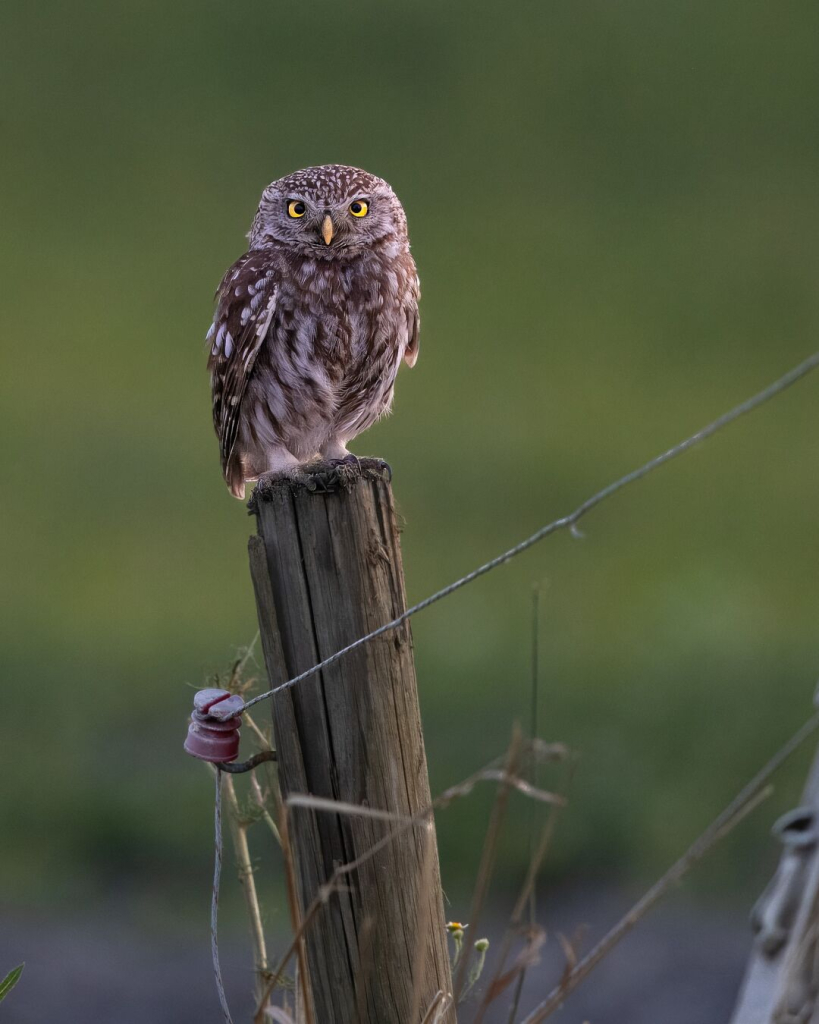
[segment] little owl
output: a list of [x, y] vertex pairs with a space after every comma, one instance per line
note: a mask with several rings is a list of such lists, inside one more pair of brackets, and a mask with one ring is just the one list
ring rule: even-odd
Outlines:
[[409, 245], [405, 213], [395, 193], [384, 180], [352, 166], [328, 165], [303, 169], [273, 182], [265, 189], [250, 230], [248, 251], [227, 271], [217, 291], [215, 317], [208, 334], [214, 420], [224, 476], [232, 495], [244, 498], [245, 483], [266, 474], [292, 474], [316, 456], [331, 462], [353, 459], [346, 445], [391, 408], [395, 379], [402, 359], [412, 367], [418, 356], [419, 284]]

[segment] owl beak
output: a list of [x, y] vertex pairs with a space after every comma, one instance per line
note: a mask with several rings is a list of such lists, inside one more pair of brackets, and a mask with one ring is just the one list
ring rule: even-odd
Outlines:
[[334, 226], [331, 218], [328, 213], [324, 218], [321, 228], [321, 234], [326, 245], [330, 244], [334, 236], [335, 232]]

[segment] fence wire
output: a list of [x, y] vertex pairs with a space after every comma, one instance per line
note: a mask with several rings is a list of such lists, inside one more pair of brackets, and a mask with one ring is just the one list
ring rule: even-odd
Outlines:
[[573, 511], [547, 524], [524, 540], [440, 590], [407, 609], [400, 615], [281, 684], [247, 701], [236, 715], [241, 714], [260, 702], [296, 685], [335, 663], [343, 657], [367, 643], [401, 626], [416, 614], [449, 596], [468, 584], [510, 561], [552, 534], [568, 528], [574, 536], [581, 536], [576, 525], [591, 510], [625, 487], [641, 479], [661, 466], [702, 443], [739, 418], [755, 410], [793, 385], [819, 366], [819, 350], [758, 393], [741, 403], [689, 437], [603, 488], [584, 501]]

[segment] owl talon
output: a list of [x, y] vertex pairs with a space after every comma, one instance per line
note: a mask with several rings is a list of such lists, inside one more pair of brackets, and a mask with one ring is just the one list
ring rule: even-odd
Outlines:
[[[365, 474], [367, 467], [356, 456], [349, 454], [343, 458], [317, 461], [303, 466], [300, 472], [292, 478], [294, 482], [302, 485], [312, 493], [325, 494], [348, 488], [357, 480]], [[366, 460], [371, 466], [374, 460]]]
[[324, 461], [324, 465], [330, 466], [335, 468], [350, 467], [360, 468], [360, 459], [351, 453], [341, 458], [332, 458]]
[[393, 474], [392, 469], [389, 463], [382, 459], [370, 457], [363, 457], [356, 460], [358, 466], [363, 476], [368, 476], [374, 474], [381, 477], [386, 476], [387, 482], [391, 482]]
[[321, 482], [314, 477], [307, 474], [300, 474], [291, 478], [295, 482], [300, 484], [312, 493], [317, 493], [324, 490], [320, 485]]
[[385, 460], [374, 458], [360, 458], [350, 455], [342, 459], [332, 460], [318, 460], [284, 471], [266, 473], [260, 476], [248, 506], [251, 512], [255, 511], [259, 502], [269, 498], [283, 486], [289, 486], [294, 491], [302, 490], [314, 495], [325, 495], [348, 489], [358, 480], [386, 479], [389, 483], [392, 478], [392, 469]]

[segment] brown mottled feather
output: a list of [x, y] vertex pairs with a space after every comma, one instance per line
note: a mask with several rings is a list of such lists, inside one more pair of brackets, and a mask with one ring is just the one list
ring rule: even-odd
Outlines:
[[[346, 444], [389, 410], [399, 363], [415, 364], [418, 352], [418, 278], [409, 249], [405, 217], [399, 201], [387, 183], [359, 169], [331, 165], [298, 172], [271, 184], [264, 193], [250, 233], [250, 249], [228, 271], [218, 288], [215, 318], [209, 334], [214, 425], [219, 439], [223, 473], [232, 493], [242, 497], [246, 480], [301, 464], [320, 453], [326, 457], [346, 450]], [[331, 244], [324, 243], [321, 224], [329, 214], [336, 229]], [[303, 218], [290, 218], [286, 207], [296, 198], [306, 208]], [[354, 218], [349, 204], [365, 199], [369, 207], [366, 217]]]

